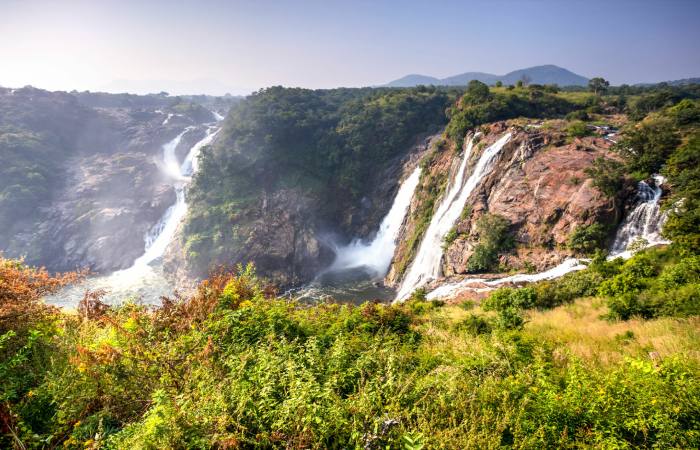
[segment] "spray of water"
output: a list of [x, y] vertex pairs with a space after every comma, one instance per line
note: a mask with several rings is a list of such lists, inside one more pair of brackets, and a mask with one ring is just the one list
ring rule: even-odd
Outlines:
[[162, 146], [162, 159], [158, 164], [162, 171], [172, 180], [176, 195], [176, 202], [168, 208], [161, 219], [149, 230], [144, 238], [144, 252], [129, 268], [115, 272], [109, 275], [89, 279], [83, 284], [72, 287], [46, 299], [47, 302], [60, 306], [74, 307], [82, 296], [86, 288], [92, 290], [102, 289], [109, 292], [108, 301], [122, 301], [133, 295], [140, 296], [151, 302], [157, 301], [160, 295], [164, 295], [171, 290], [168, 282], [159, 267], [154, 267], [154, 262], [163, 256], [167, 247], [173, 239], [181, 222], [187, 213], [186, 190], [192, 175], [197, 170], [197, 157], [202, 148], [212, 142], [220, 128], [212, 125], [207, 128], [205, 137], [192, 146], [182, 163], [178, 161], [175, 151], [184, 135], [196, 127], [186, 127], [177, 137]]
[[359, 268], [365, 268], [373, 278], [383, 278], [388, 271], [396, 246], [396, 240], [405, 217], [415, 190], [420, 178], [420, 167], [416, 167], [407, 179], [401, 184], [390, 210], [381, 222], [379, 229], [371, 243], [356, 239], [346, 246], [336, 248], [336, 257], [333, 263], [326, 272], [336, 272]]

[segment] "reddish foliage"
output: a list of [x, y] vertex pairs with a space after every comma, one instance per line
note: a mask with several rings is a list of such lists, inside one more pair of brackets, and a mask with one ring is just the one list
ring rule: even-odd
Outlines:
[[44, 296], [54, 293], [64, 286], [74, 283], [85, 276], [85, 272], [72, 272], [61, 274], [51, 275], [43, 268], [34, 268], [26, 266], [21, 260], [11, 260], [0, 256], [0, 333], [13, 329], [17, 330], [17, 324], [31, 322], [41, 316], [55, 312], [55, 308], [45, 305], [41, 300]]
[[100, 289], [93, 291], [87, 290], [84, 295], [83, 299], [78, 303], [78, 312], [82, 318], [93, 320], [102, 318], [109, 310], [111, 306], [101, 301], [102, 297], [108, 292], [106, 290]]

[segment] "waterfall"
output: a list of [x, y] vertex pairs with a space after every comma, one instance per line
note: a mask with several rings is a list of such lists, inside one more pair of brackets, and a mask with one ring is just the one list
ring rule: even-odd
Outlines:
[[441, 264], [443, 253], [442, 243], [445, 235], [450, 231], [461, 214], [468, 198], [484, 177], [490, 173], [497, 156], [503, 147], [511, 139], [511, 133], [507, 133], [483, 152], [472, 173], [463, 183], [467, 166], [474, 143], [474, 138], [469, 142], [454, 180], [449, 187], [435, 214], [434, 214], [422, 240], [417, 253], [404, 278], [399, 289], [396, 299], [402, 300], [408, 297], [415, 289], [440, 276]]
[[369, 270], [374, 278], [383, 278], [388, 271], [394, 253], [399, 232], [409, 207], [415, 190], [418, 184], [421, 172], [420, 167], [416, 167], [410, 175], [401, 185], [394, 200], [391, 208], [380, 224], [379, 230], [373, 240], [369, 244], [357, 238], [345, 246], [336, 248], [336, 257], [333, 263], [325, 272], [335, 272], [357, 268], [365, 268]]
[[143, 255], [134, 261], [133, 267], [143, 267], [162, 256], [175, 234], [178, 226], [187, 213], [185, 190], [196, 167], [197, 156], [201, 149], [212, 141], [218, 132], [219, 128], [208, 127], [205, 137], [192, 146], [182, 164], [178, 163], [175, 150], [183, 135], [193, 128], [188, 127], [172, 141], [163, 146], [163, 160], [166, 173], [175, 180], [176, 203], [168, 208], [161, 219], [145, 236], [145, 251]]
[[628, 246], [642, 239], [642, 246], [651, 246], [670, 243], [661, 236], [661, 230], [667, 218], [667, 214], [661, 212], [659, 203], [662, 193], [661, 185], [666, 181], [662, 175], [653, 175], [654, 184], [652, 187], [644, 181], [638, 182], [637, 197], [637, 204], [624, 220], [617, 232], [611, 251], [611, 256], [618, 256], [627, 257], [631, 256]]
[[186, 128], [172, 140], [162, 146], [162, 161], [157, 162], [160, 169], [172, 179], [176, 195], [175, 203], [168, 208], [160, 220], [144, 235], [144, 253], [134, 261], [131, 267], [117, 271], [105, 276], [90, 278], [83, 283], [68, 288], [57, 294], [47, 297], [46, 301], [57, 306], [75, 306], [82, 298], [86, 288], [92, 291], [102, 289], [110, 293], [103, 299], [108, 302], [120, 302], [135, 294], [144, 297], [150, 304], [162, 296], [172, 292], [171, 284], [153, 262], [162, 256], [175, 235], [179, 225], [187, 213], [186, 190], [192, 175], [197, 169], [197, 157], [202, 148], [211, 143], [219, 131], [219, 126], [210, 124], [207, 128], [205, 136], [191, 147], [181, 164], [178, 160], [175, 151], [184, 135], [195, 128], [191, 126]]
[[[616, 233], [614, 241], [607, 259], [623, 258], [628, 260], [634, 253], [628, 249], [629, 245], [641, 239], [642, 248], [671, 243], [660, 235], [668, 214], [661, 212], [659, 203], [662, 193], [661, 185], [666, 181], [661, 175], [653, 175], [654, 185], [652, 186], [643, 181], [639, 182], [637, 192], [637, 204], [623, 221]], [[455, 283], [447, 283], [433, 290], [427, 295], [427, 299], [449, 298], [462, 291], [471, 290], [477, 292], [487, 291], [504, 284], [511, 284], [528, 283], [558, 278], [571, 272], [586, 269], [586, 259], [568, 258], [558, 265], [546, 271], [534, 274], [519, 274], [503, 278], [487, 280], [480, 278], [467, 278]]]
[[163, 150], [161, 166], [162, 170], [170, 177], [175, 180], [182, 180], [183, 178], [180, 165], [175, 152], [183, 136], [188, 132], [195, 128], [193, 127], [187, 127], [171, 141], [163, 145]]

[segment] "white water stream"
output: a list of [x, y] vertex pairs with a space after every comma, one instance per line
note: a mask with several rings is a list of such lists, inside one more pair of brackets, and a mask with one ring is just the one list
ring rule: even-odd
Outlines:
[[172, 289], [159, 267], [154, 267], [154, 261], [162, 257], [175, 235], [179, 225], [187, 213], [186, 190], [191, 180], [191, 176], [197, 168], [197, 157], [202, 148], [212, 142], [220, 128], [214, 125], [208, 125], [205, 137], [193, 145], [182, 162], [178, 161], [176, 150], [183, 136], [197, 127], [186, 128], [172, 140], [162, 146], [162, 159], [157, 162], [160, 169], [171, 178], [176, 195], [176, 202], [168, 208], [159, 222], [152, 227], [144, 237], [144, 252], [130, 267], [105, 276], [94, 277], [46, 298], [46, 302], [59, 306], [75, 307], [82, 297], [86, 289], [93, 291], [104, 290], [109, 293], [102, 299], [108, 303], [114, 303], [123, 301], [130, 297], [141, 297], [146, 303], [156, 303], [161, 295], [169, 294]]
[[336, 257], [333, 263], [325, 272], [336, 272], [358, 268], [364, 268], [368, 270], [373, 278], [383, 278], [388, 271], [395, 250], [400, 229], [404, 220], [420, 178], [421, 169], [417, 166], [401, 185], [394, 200], [391, 208], [381, 223], [378, 231], [372, 241], [368, 243], [360, 239], [355, 239], [347, 245], [335, 249]]
[[[623, 258], [628, 260], [634, 253], [627, 247], [631, 244], [640, 245], [637, 249], [671, 243], [661, 236], [661, 230], [667, 218], [667, 214], [661, 212], [659, 203], [662, 193], [661, 186], [665, 180], [662, 176], [655, 174], [653, 187], [643, 181], [638, 184], [637, 197], [637, 204], [624, 220], [618, 229], [608, 259]], [[587, 260], [572, 258], [568, 258], [558, 265], [546, 271], [534, 274], [518, 274], [502, 278], [488, 280], [481, 278], [467, 278], [455, 283], [446, 283], [429, 292], [426, 297], [430, 299], [450, 298], [461, 292], [469, 290], [476, 292], [485, 292], [505, 284], [520, 284], [555, 279], [574, 271], [585, 269]]]
[[443, 249], [442, 245], [444, 237], [452, 228], [461, 214], [469, 196], [480, 183], [483, 178], [490, 173], [497, 156], [503, 147], [511, 139], [511, 133], [506, 133], [496, 142], [484, 150], [471, 175], [464, 182], [467, 165], [470, 158], [474, 143], [474, 139], [470, 140], [465, 151], [460, 165], [454, 180], [449, 186], [423, 237], [417, 253], [404, 278], [396, 296], [396, 300], [402, 300], [408, 297], [415, 289], [440, 276]]

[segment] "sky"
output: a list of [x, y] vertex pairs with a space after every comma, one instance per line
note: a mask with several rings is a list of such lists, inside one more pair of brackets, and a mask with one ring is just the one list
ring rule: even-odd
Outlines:
[[555, 64], [587, 77], [603, 76], [613, 84], [661, 81], [700, 76], [700, 0], [596, 0], [370, 1], [170, 0], [75, 0], [0, 0], [0, 85], [10, 87], [32, 86], [54, 90], [73, 90], [188, 93], [239, 94], [272, 85], [324, 88], [380, 85], [413, 72], [441, 78], [469, 71], [479, 71], [499, 74], [534, 65]]

